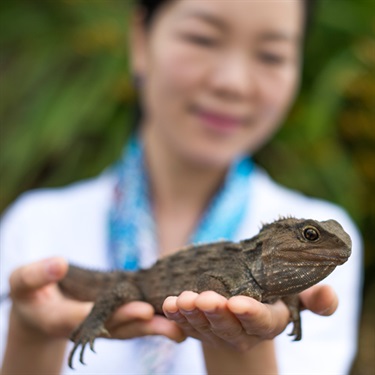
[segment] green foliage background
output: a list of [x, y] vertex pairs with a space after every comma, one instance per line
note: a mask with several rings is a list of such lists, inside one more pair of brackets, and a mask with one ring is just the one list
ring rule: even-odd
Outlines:
[[[40, 186], [56, 186], [97, 174], [117, 158], [132, 122], [135, 94], [132, 87], [127, 61], [127, 26], [132, 0], [2, 0], [0, 4], [0, 110], [1, 130], [0, 149], [1, 197], [0, 210], [2, 210], [23, 191]], [[301, 94], [283, 128], [275, 140], [257, 155], [258, 162], [265, 166], [278, 181], [312, 195], [329, 199], [346, 207], [362, 229], [369, 247], [374, 241], [374, 209], [375, 153], [374, 109], [375, 87], [375, 43], [373, 36], [375, 21], [373, 0], [321, 0], [306, 50], [305, 65]], [[373, 263], [375, 252], [367, 252], [366, 262]]]
[[[126, 0], [8, 0], [0, 2], [0, 57], [1, 87], [0, 92], [1, 146], [0, 170], [3, 177], [1, 183], [1, 210], [23, 191], [40, 186], [54, 186], [94, 175], [111, 163], [118, 156], [131, 124], [135, 97], [127, 67], [127, 24], [131, 2]], [[275, 140], [257, 155], [257, 159], [281, 182], [315, 196], [327, 198], [346, 207], [369, 238], [374, 239], [374, 203], [375, 159], [374, 154], [375, 42], [371, 36], [375, 23], [372, 0], [322, 0], [306, 51], [304, 78], [301, 94], [284, 127]], [[372, 263], [374, 255], [369, 253], [366, 258]]]
[[[4, 210], [22, 191], [38, 187], [57, 186], [97, 174], [118, 157], [132, 123], [135, 95], [128, 70], [127, 47], [127, 26], [132, 0], [1, 0], [0, 5], [0, 117], [1, 124], [0, 155], [1, 190], [0, 211]], [[275, 139], [256, 156], [256, 160], [261, 164], [280, 182], [309, 194], [331, 200], [345, 207], [356, 221], [364, 236], [366, 252], [367, 285], [374, 282], [375, 260], [375, 128], [375, 48], [374, 33], [375, 29], [374, 0], [320, 0], [313, 29], [308, 39], [301, 93], [284, 126]]]

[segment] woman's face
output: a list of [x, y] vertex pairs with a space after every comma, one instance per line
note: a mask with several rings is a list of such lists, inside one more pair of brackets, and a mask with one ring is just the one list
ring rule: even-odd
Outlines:
[[300, 66], [300, 46], [302, 37], [303, 9], [301, 0], [286, 1], [222, 0], [177, 0], [166, 3], [158, 12], [149, 30], [142, 29], [140, 22], [134, 31], [133, 56], [133, 69], [142, 78], [141, 98], [144, 115], [143, 126], [162, 142], [163, 148], [177, 156], [206, 165], [226, 165], [241, 154], [252, 153], [265, 143], [278, 127], [291, 103], [298, 85]]

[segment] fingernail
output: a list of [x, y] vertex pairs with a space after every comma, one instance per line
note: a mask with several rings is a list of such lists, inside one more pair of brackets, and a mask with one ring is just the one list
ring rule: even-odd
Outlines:
[[206, 316], [209, 317], [217, 317], [221, 315], [220, 313], [219, 313], [215, 310], [208, 310], [206, 311], [207, 310], [203, 311]]
[[181, 317], [181, 316], [180, 312], [176, 311], [178, 312], [166, 312], [166, 316], [171, 319], [175, 319]]
[[319, 311], [318, 314], [319, 315], [324, 316], [333, 314], [332, 313], [333, 310], [334, 312], [333, 306], [331, 306], [327, 308]]
[[195, 309], [190, 310], [180, 309], [181, 313], [186, 316], [186, 315], [189, 316], [194, 315], [196, 314], [198, 310], [194, 308]]
[[46, 271], [51, 280], [55, 280], [59, 279], [61, 272], [60, 262], [58, 260], [54, 259], [48, 259], [45, 264], [46, 268]]
[[187, 337], [185, 336], [175, 339], [176, 344], [177, 343], [181, 343], [185, 341]]

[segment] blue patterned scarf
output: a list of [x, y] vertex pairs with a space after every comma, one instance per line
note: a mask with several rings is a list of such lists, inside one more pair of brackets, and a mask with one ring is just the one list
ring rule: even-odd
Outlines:
[[[144, 160], [143, 145], [138, 137], [133, 136], [125, 147], [122, 158], [115, 167], [117, 179], [112, 207], [110, 211], [109, 222], [110, 258], [114, 267], [132, 271], [150, 266], [157, 260], [159, 252], [156, 235], [156, 227], [150, 203], [149, 183]], [[224, 239], [234, 240], [246, 213], [249, 197], [249, 182], [254, 164], [248, 158], [242, 158], [233, 163], [221, 188], [212, 199], [204, 214], [190, 238], [189, 243], [202, 243]], [[155, 355], [151, 354], [154, 358], [146, 360], [143, 370], [145, 374], [162, 372], [168, 374], [172, 367], [165, 355], [159, 354], [156, 359]], [[161, 353], [162, 345], [158, 342], [152, 345]], [[144, 352], [150, 355], [153, 351], [146, 345]], [[152, 342], [155, 338], [139, 339]]]

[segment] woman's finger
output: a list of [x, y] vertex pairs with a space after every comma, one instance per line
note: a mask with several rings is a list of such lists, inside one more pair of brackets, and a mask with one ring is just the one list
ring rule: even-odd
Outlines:
[[118, 325], [117, 327], [110, 329], [111, 336], [115, 338], [124, 339], [143, 336], [152, 335], [161, 335], [167, 337], [172, 340], [177, 342], [181, 342], [185, 340], [186, 336], [181, 329], [177, 324], [161, 316], [154, 316], [151, 320], [147, 321], [137, 320]]
[[237, 318], [241, 323], [245, 331], [249, 335], [255, 335], [264, 338], [272, 338], [283, 331], [287, 325], [289, 321], [290, 314], [285, 304], [280, 301], [278, 301], [273, 305], [261, 303], [251, 298], [244, 296], [236, 296], [229, 299], [228, 304], [229, 309]]
[[[208, 326], [208, 323], [201, 312], [197, 311], [195, 304], [195, 300], [199, 294], [189, 291], [185, 291], [178, 297], [168, 297], [165, 301], [163, 305], [163, 310], [168, 319], [173, 320], [184, 331], [186, 335], [197, 338], [200, 338], [200, 335], [207, 333], [204, 328]], [[195, 321], [196, 326], [192, 325], [192, 321]], [[201, 332], [197, 331], [200, 327]]]
[[236, 317], [229, 311], [227, 306], [228, 300], [224, 297], [214, 292], [209, 291], [201, 293], [196, 301], [196, 305], [205, 315], [211, 326], [211, 331], [224, 340], [234, 343], [242, 333], [242, 326]]
[[14, 298], [34, 291], [53, 282], [56, 282], [64, 277], [68, 269], [68, 262], [63, 258], [59, 257], [55, 257], [35, 262], [21, 267], [13, 272], [9, 280], [11, 289], [11, 294]]
[[176, 302], [179, 310], [185, 318], [189, 325], [191, 325], [196, 330], [202, 334], [206, 334], [210, 335], [211, 331], [210, 330], [210, 325], [203, 312], [199, 308], [196, 303], [197, 299], [199, 299], [200, 295], [194, 292], [183, 292], [178, 298]]
[[117, 326], [118, 324], [122, 324], [130, 321], [137, 320], [142, 320], [147, 321], [152, 319], [155, 315], [154, 308], [148, 303], [140, 301], [133, 302], [127, 303], [117, 309], [114, 314], [111, 318], [109, 322], [109, 326]]
[[228, 300], [222, 296], [212, 292], [204, 292], [199, 297], [196, 302], [198, 308], [202, 310], [210, 324], [211, 330], [215, 336], [221, 340], [221, 342], [231, 346], [242, 351], [247, 350], [257, 342], [258, 342], [257, 338], [250, 337], [245, 331], [239, 319], [232, 313], [228, 307]]
[[227, 304], [228, 300], [224, 297], [212, 291], [208, 291], [200, 294], [189, 292], [184, 292], [178, 297], [171, 297], [165, 301], [164, 310], [166, 315], [178, 323], [189, 336], [195, 337], [216, 346], [228, 345], [240, 350], [245, 350], [254, 344], [255, 341], [260, 341], [256, 338], [249, 338], [238, 319], [228, 309]]
[[301, 293], [300, 297], [303, 307], [319, 315], [325, 316], [329, 316], [333, 314], [336, 310], [338, 306], [338, 298], [333, 288], [327, 285], [316, 285]]

